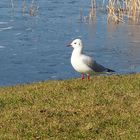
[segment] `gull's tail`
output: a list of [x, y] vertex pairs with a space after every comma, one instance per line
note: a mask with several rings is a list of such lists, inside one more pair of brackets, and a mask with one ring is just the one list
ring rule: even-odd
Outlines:
[[107, 68], [107, 72], [116, 72], [114, 70], [108, 69]]

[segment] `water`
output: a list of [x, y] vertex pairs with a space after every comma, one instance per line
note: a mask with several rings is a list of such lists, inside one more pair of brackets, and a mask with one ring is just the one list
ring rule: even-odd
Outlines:
[[85, 52], [96, 59], [97, 61], [105, 66], [115, 70], [120, 73], [135, 72], [140, 72], [140, 26], [131, 25], [125, 24], [108, 25], [106, 22], [106, 14], [99, 11], [99, 14], [96, 23], [92, 24], [89, 24], [85, 22], [81, 22], [79, 19], [80, 14], [80, 9], [83, 8], [83, 15], [87, 15], [88, 13], [90, 2], [83, 0], [78, 1], [74, 0], [60, 0], [62, 1], [54, 0], [45, 0], [37, 1], [38, 12], [37, 12], [36, 16], [31, 17], [29, 14], [29, 8], [31, 1], [26, 1], [26, 9], [24, 15], [22, 13], [22, 1], [14, 0], [14, 7], [13, 9], [10, 0], [1, 0], [0, 3], [0, 85], [12, 85], [16, 84], [33, 82], [38, 81], [58, 79], [65, 79], [72, 78], [81, 76], [76, 72], [75, 72], [71, 66], [70, 61], [70, 57], [72, 49], [66, 47], [67, 43], [71, 41], [74, 38], [80, 37], [83, 41], [85, 46]]

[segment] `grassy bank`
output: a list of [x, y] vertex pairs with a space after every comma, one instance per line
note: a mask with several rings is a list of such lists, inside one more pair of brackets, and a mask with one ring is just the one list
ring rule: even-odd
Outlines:
[[62, 139], [73, 140], [81, 139], [88, 140], [121, 140], [140, 140], [140, 75], [135, 73], [134, 75], [116, 76], [96, 76], [89, 81], [85, 80], [81, 82], [81, 79], [76, 79], [64, 81], [53, 81], [43, 82], [26, 85], [17, 86], [0, 88], [0, 140], [33, 139], [42, 140], [46, 139], [51, 140], [64, 140]]

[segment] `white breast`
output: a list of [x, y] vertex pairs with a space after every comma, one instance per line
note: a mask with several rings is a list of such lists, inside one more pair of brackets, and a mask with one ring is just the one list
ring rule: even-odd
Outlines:
[[77, 72], [89, 74], [90, 73], [94, 71], [87, 65], [83, 62], [82, 55], [72, 55], [71, 59], [71, 63], [73, 67]]

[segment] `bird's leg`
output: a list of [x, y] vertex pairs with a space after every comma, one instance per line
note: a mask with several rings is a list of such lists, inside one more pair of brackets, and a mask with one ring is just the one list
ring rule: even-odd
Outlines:
[[82, 72], [82, 80], [84, 80], [84, 74]]
[[89, 81], [90, 79], [90, 74], [87, 74], [87, 77]]

